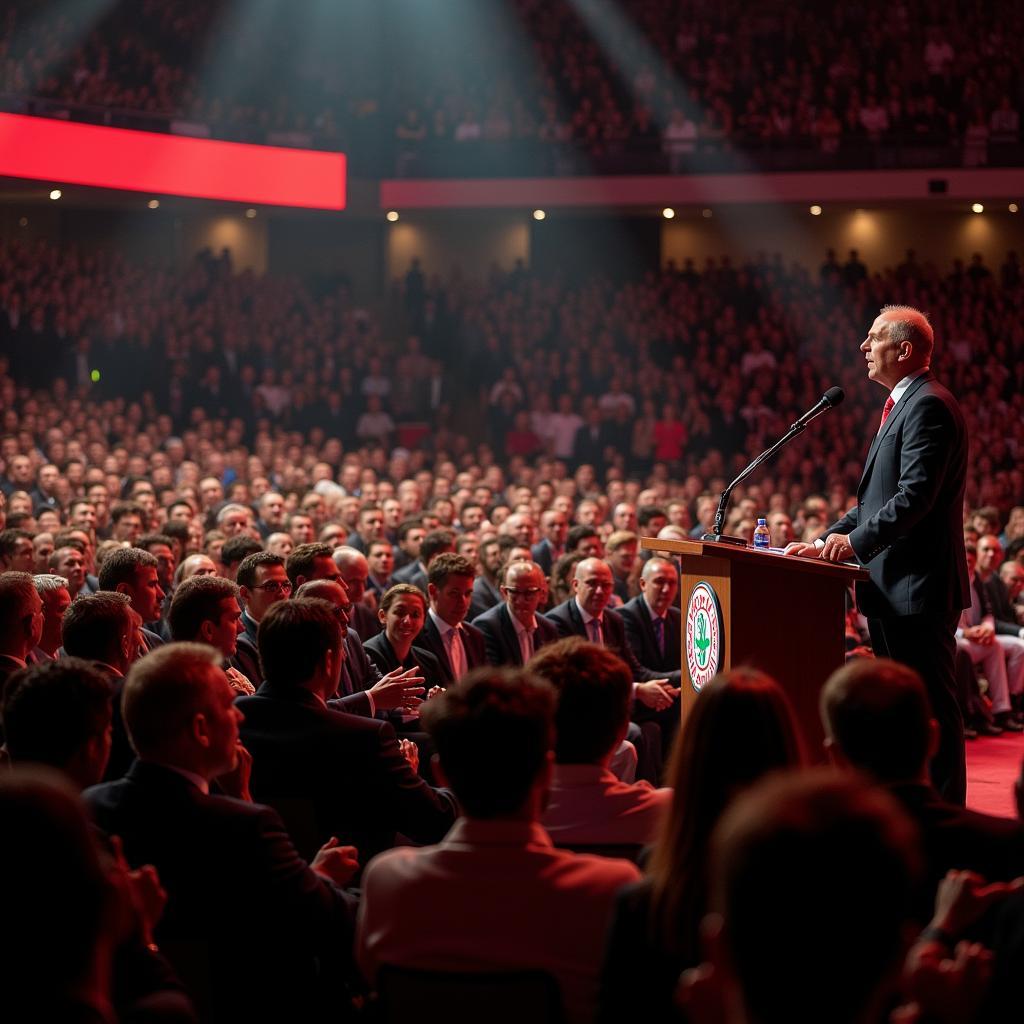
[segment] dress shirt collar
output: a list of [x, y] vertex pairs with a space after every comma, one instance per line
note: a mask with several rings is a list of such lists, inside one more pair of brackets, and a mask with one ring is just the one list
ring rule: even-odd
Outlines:
[[516, 632], [517, 636], [525, 633], [531, 635], [531, 638], [537, 627], [537, 621], [534, 615], [530, 626], [524, 626], [518, 618], [509, 611], [509, 616]]
[[659, 615], [653, 608], [645, 595], [643, 595], [643, 599], [650, 617], [652, 621], [659, 618], [663, 620], [667, 619], [667, 613]]
[[481, 846], [508, 846], [521, 847], [526, 845], [541, 846], [551, 848], [553, 845], [547, 831], [537, 822], [502, 819], [494, 820], [459, 817], [440, 845], [449, 845], [462, 843]]
[[183, 777], [204, 794], [209, 796], [209, 785], [207, 780], [199, 775], [174, 765], [156, 761], [149, 762]]
[[930, 367], [926, 366], [918, 371], [907, 375], [894, 387], [890, 395], [895, 406], [902, 397], [906, 392], [914, 380], [930, 371]]
[[584, 609], [577, 598], [573, 598], [577, 608], [581, 615], [584, 624], [588, 624], [592, 620], [596, 619], [599, 623], [603, 625], [603, 612], [602, 617], [598, 618], [592, 615]]
[[460, 624], [452, 625], [438, 615], [432, 607], [428, 609], [428, 614], [438, 630], [441, 636], [442, 640], [446, 640], [448, 633], [458, 630]]

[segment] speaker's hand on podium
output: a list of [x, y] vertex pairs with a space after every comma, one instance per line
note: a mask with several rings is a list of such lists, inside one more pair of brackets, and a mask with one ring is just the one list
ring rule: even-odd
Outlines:
[[812, 543], [796, 542], [792, 542], [784, 549], [784, 555], [811, 558], [819, 558], [822, 550]]
[[836, 563], [856, 560], [856, 555], [847, 535], [837, 534], [830, 534], [826, 540], [820, 556], [824, 559]]

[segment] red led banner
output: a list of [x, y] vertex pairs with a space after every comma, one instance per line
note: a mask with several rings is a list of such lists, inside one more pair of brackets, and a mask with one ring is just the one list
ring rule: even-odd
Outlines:
[[346, 157], [342, 154], [200, 139], [74, 123], [20, 115], [0, 114], [0, 176], [40, 180], [48, 182], [258, 204], [338, 210], [344, 209], [346, 197]]

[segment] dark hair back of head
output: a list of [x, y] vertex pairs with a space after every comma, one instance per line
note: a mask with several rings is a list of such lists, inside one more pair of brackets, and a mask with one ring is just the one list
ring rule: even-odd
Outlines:
[[214, 575], [192, 576], [178, 585], [174, 593], [168, 613], [168, 623], [173, 641], [191, 641], [198, 637], [203, 621], [217, 621], [221, 613], [221, 602], [232, 597], [237, 599], [238, 587], [229, 580]]
[[94, 594], [77, 596], [65, 612], [62, 621], [62, 645], [66, 654], [83, 659], [110, 662], [116, 655], [126, 631], [133, 626], [129, 600], [126, 595], [114, 592], [99, 592]]
[[619, 740], [629, 718], [632, 699], [632, 677], [628, 665], [607, 648], [587, 642], [578, 637], [570, 637], [545, 646], [531, 660], [526, 668], [554, 685], [557, 695], [555, 756], [559, 764], [594, 764], [604, 758]]
[[258, 540], [246, 535], [237, 535], [227, 539], [221, 549], [220, 561], [226, 568], [240, 563], [248, 556], [262, 551], [263, 547]]
[[106, 677], [85, 660], [69, 657], [61, 660], [38, 663], [11, 675], [3, 694], [3, 716], [6, 744], [14, 763], [37, 762], [62, 770], [87, 741], [103, 734], [111, 720], [113, 687]]
[[601, 536], [595, 526], [578, 524], [572, 527], [568, 532], [566, 542], [566, 553], [573, 553], [582, 540]]
[[297, 585], [297, 578], [301, 576], [308, 579], [313, 571], [316, 559], [324, 557], [331, 558], [334, 550], [327, 544], [316, 542], [297, 545], [288, 556], [285, 563], [286, 573], [293, 587]]
[[650, 862], [655, 897], [651, 904], [664, 944], [685, 956], [699, 958], [699, 925], [705, 911], [707, 842], [719, 817], [734, 795], [773, 770], [796, 766], [804, 760], [794, 711], [783, 690], [771, 677], [755, 669], [738, 668], [719, 675], [703, 688], [686, 719], [668, 765], [666, 784], [674, 789], [670, 812], [665, 816]]
[[98, 576], [100, 589], [104, 591], [114, 591], [120, 583], [134, 585], [137, 573], [140, 568], [158, 568], [158, 563], [155, 557], [147, 551], [133, 547], [114, 549], [107, 555], [100, 566]]
[[32, 599], [36, 592], [33, 577], [31, 573], [10, 570], [0, 573], [0, 635], [7, 635], [7, 630], [18, 627], [20, 620], [30, 613]]
[[424, 704], [420, 720], [434, 741], [442, 769], [469, 817], [487, 819], [519, 813], [545, 764], [553, 739], [555, 695], [549, 683], [530, 673], [519, 670], [482, 668], [473, 670], [446, 693]]
[[887, 659], [864, 659], [852, 660], [832, 674], [821, 693], [820, 706], [826, 732], [837, 744], [844, 757], [857, 767], [884, 781], [916, 781], [922, 776], [929, 754], [931, 707], [922, 681], [914, 669]]
[[278, 683], [302, 683], [312, 678], [327, 649], [338, 652], [343, 638], [342, 628], [333, 604], [319, 598], [296, 598], [289, 601], [279, 601], [271, 607], [260, 621], [258, 632], [258, 644], [260, 659], [266, 679]]
[[425, 566], [429, 566], [433, 558], [443, 552], [454, 550], [455, 536], [454, 532], [446, 529], [437, 529], [427, 533], [422, 540], [420, 548], [420, 560]]
[[825, 1018], [838, 1024], [863, 1020], [884, 982], [898, 974], [921, 868], [916, 829], [889, 793], [854, 776], [818, 768], [805, 773], [771, 776], [739, 796], [725, 813], [711, 840], [711, 906], [724, 918], [724, 942], [751, 1020], [816, 1024]]

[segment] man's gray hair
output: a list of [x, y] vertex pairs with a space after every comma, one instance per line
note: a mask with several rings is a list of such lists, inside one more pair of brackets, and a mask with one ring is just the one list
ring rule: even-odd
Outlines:
[[38, 574], [33, 577], [33, 583], [38, 594], [42, 597], [46, 594], [55, 592], [59, 590], [68, 588], [69, 582], [65, 577], [55, 574]]
[[927, 362], [930, 358], [934, 345], [934, 333], [927, 313], [906, 305], [884, 305], [879, 314], [888, 317], [890, 338], [898, 344], [907, 341], [911, 343], [915, 352], [922, 354]]
[[252, 516], [252, 510], [245, 505], [240, 503], [228, 503], [217, 513], [216, 522], [220, 525], [229, 514], [241, 511], [251, 520]]

